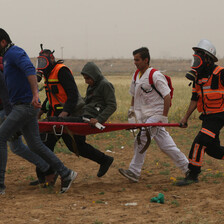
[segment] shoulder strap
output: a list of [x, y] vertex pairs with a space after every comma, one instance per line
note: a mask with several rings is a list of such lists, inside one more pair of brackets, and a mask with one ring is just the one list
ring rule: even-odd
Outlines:
[[138, 74], [140, 70], [138, 68], [135, 72], [134, 77], [134, 81], [136, 81], [137, 77]]
[[157, 90], [153, 83], [153, 76], [154, 72], [159, 71], [157, 70], [153, 68], [153, 70], [152, 68], [149, 74], [149, 84], [151, 84], [152, 88], [163, 98], [161, 93]]
[[153, 70], [152, 68], [149, 74], [149, 82], [152, 86], [153, 84], [153, 77], [152, 79], [154, 72], [158, 71], [157, 70], [153, 68]]

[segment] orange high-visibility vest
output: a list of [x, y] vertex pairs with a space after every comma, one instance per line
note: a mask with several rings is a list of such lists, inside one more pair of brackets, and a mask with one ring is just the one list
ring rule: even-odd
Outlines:
[[58, 79], [58, 73], [61, 68], [66, 66], [63, 64], [56, 64], [56, 65], [52, 71], [51, 72], [47, 80], [45, 78], [45, 88], [48, 100], [51, 106], [53, 111], [52, 110], [51, 116], [57, 110], [63, 110], [63, 106], [67, 100], [67, 95], [64, 89]]
[[[224, 110], [224, 87], [221, 83], [220, 77], [221, 71], [224, 68], [220, 66], [217, 66], [214, 70], [212, 74], [209, 78], [203, 78], [197, 81], [195, 85], [195, 89], [193, 89], [193, 92], [197, 92], [199, 98], [197, 103], [197, 107], [198, 111], [203, 113], [204, 114], [209, 114], [223, 112]], [[211, 89], [211, 87], [212, 81], [214, 76], [217, 76], [218, 85], [218, 89]]]

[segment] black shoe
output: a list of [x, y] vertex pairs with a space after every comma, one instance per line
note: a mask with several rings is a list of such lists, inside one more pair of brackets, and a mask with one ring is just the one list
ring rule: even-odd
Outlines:
[[[34, 186], [41, 184], [39, 180], [33, 180], [35, 181], [31, 181], [29, 184], [29, 185]], [[43, 181], [43, 183], [44, 183], [44, 182]]]
[[99, 170], [97, 174], [98, 177], [101, 177], [106, 174], [106, 173], [113, 162], [114, 158], [109, 156], [107, 156], [106, 155], [105, 160], [100, 166]]
[[184, 186], [189, 185], [194, 183], [198, 183], [199, 182], [198, 177], [198, 173], [193, 173], [193, 172], [189, 170], [188, 172], [187, 170], [186, 177], [184, 179], [177, 182], [176, 183], [175, 185], [178, 186]]
[[68, 176], [64, 178], [61, 179], [61, 189], [60, 193], [64, 193], [67, 192], [70, 187], [72, 183], [76, 178], [77, 177], [77, 173], [74, 171], [70, 170], [70, 172]]
[[29, 185], [34, 186], [41, 184], [44, 184], [45, 182], [45, 177], [46, 176], [42, 175], [43, 176], [37, 175], [37, 178], [39, 179], [31, 181], [29, 184]]

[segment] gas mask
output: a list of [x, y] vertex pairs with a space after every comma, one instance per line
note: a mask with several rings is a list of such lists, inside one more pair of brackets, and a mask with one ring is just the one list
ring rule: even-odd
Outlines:
[[206, 67], [205, 57], [205, 53], [201, 51], [195, 51], [195, 55], [194, 53], [193, 58], [191, 66], [192, 69], [186, 73], [185, 77], [191, 81], [195, 81], [198, 74], [198, 73], [202, 73], [207, 66]]
[[37, 64], [36, 66], [38, 79], [42, 80], [41, 79], [40, 77], [44, 76], [43, 75], [47, 78], [52, 70], [54, 66], [52, 62], [52, 59], [54, 62], [54, 57], [53, 55], [54, 51], [50, 51], [49, 49], [44, 49], [43, 51], [42, 45], [41, 43], [41, 51], [37, 59]]
[[185, 76], [185, 77], [191, 81], [195, 81], [196, 79], [197, 74], [196, 70], [195, 70], [191, 69], [193, 70], [188, 71]]
[[206, 69], [207, 65], [205, 58], [206, 57], [204, 52], [200, 51], [195, 51], [195, 55], [194, 53], [193, 58], [191, 68], [197, 72], [197, 73], [201, 73], [205, 70], [203, 69]]

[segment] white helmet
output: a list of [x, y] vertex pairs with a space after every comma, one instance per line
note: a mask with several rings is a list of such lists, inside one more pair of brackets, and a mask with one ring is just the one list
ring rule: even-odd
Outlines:
[[198, 43], [197, 47], [194, 47], [191, 49], [196, 50], [201, 50], [203, 51], [215, 61], [213, 62], [217, 62], [218, 60], [216, 56], [216, 49], [214, 45], [209, 41], [205, 39], [203, 39]]

